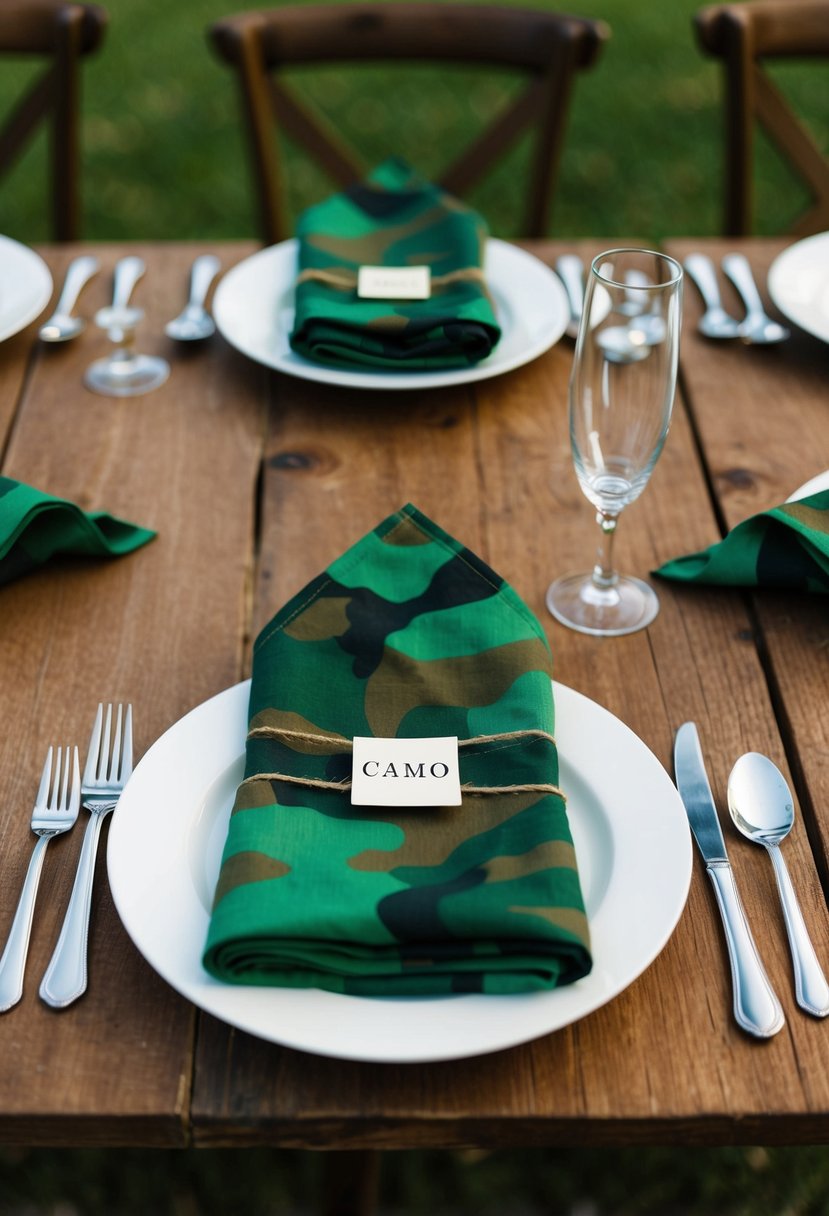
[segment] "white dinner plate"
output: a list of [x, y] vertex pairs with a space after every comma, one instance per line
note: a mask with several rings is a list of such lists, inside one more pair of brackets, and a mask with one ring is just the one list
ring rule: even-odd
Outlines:
[[53, 284], [50, 271], [40, 256], [26, 246], [8, 237], [0, 236], [0, 342], [21, 330], [42, 312], [51, 297]]
[[507, 372], [539, 356], [563, 336], [569, 317], [567, 298], [558, 276], [536, 257], [515, 246], [494, 238], [487, 241], [485, 271], [503, 336], [489, 357], [471, 367], [442, 371], [347, 370], [313, 362], [293, 352], [288, 340], [294, 321], [294, 284], [297, 274], [297, 241], [292, 239], [264, 249], [235, 266], [223, 277], [214, 294], [213, 314], [220, 332], [231, 345], [257, 362], [287, 374], [314, 381], [367, 389], [412, 389], [438, 387], [489, 378]]
[[768, 275], [768, 289], [771, 299], [782, 314], [805, 331], [829, 343], [829, 231], [806, 238], [788, 247], [773, 262]]
[[655, 959], [669, 938], [685, 905], [691, 874], [691, 844], [686, 816], [676, 788], [655, 756], [621, 721], [583, 695], [556, 683], [556, 730], [561, 762], [560, 784], [566, 791], [592, 939], [594, 966], [589, 976], [560, 990], [512, 996], [464, 995], [427, 998], [364, 998], [321, 991], [228, 985], [213, 978], [202, 967], [201, 960], [234, 791], [243, 774], [249, 681], [233, 687], [197, 707], [162, 735], [138, 764], [115, 811], [108, 842], [109, 879], [117, 909], [132, 940], [153, 968], [178, 992], [215, 1017], [264, 1039], [317, 1054], [365, 1061], [411, 1063], [466, 1057], [514, 1046], [572, 1023], [617, 996]]

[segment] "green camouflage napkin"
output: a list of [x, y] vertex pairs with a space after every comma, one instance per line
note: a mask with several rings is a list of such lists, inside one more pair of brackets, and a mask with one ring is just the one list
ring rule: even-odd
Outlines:
[[151, 540], [156, 533], [101, 512], [87, 513], [70, 501], [58, 498], [7, 477], [0, 477], [0, 585], [9, 582], [46, 561], [55, 554], [64, 553], [73, 555], [110, 557], [123, 555]]
[[[501, 335], [482, 273], [486, 228], [481, 217], [442, 189], [421, 179], [403, 161], [389, 160], [374, 171], [366, 181], [307, 210], [298, 221], [299, 258], [295, 326], [289, 340], [293, 349], [306, 358], [345, 367], [380, 367], [404, 371], [466, 367], [489, 355]], [[433, 290], [430, 298], [412, 300], [359, 298], [356, 291], [357, 270], [362, 265], [389, 267], [429, 266]]]
[[701, 552], [674, 559], [655, 571], [656, 575], [673, 580], [712, 584], [774, 587], [827, 593], [829, 589], [829, 491], [823, 491], [798, 501], [790, 502], [751, 517], [734, 527], [722, 541]]
[[[362, 995], [512, 993], [551, 988], [579, 979], [590, 970], [589, 936], [572, 841], [558, 779], [549, 648], [540, 625], [512, 587], [410, 504], [381, 523], [283, 607], [257, 639], [254, 650], [245, 774], [232, 811], [203, 960], [210, 974], [233, 983], [319, 988]], [[350, 800], [352, 738], [458, 736], [462, 806], [356, 807]]]

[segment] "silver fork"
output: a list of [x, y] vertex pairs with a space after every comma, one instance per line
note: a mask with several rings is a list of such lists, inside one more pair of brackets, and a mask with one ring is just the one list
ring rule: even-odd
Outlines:
[[66, 1007], [83, 994], [87, 986], [87, 945], [96, 855], [101, 828], [106, 815], [113, 810], [132, 771], [132, 707], [118, 704], [113, 736], [113, 705], [99, 704], [92, 732], [81, 788], [81, 802], [90, 813], [81, 850], [75, 881], [59, 938], [38, 992], [46, 1003], [56, 1008]]
[[55, 760], [55, 749], [50, 746], [48, 752], [32, 814], [31, 827], [38, 838], [31, 857], [6, 946], [0, 961], [0, 1012], [5, 1012], [20, 1000], [23, 990], [23, 980], [38, 887], [46, 848], [51, 838], [70, 829], [76, 821], [79, 811], [81, 791], [78, 750], [58, 747]]

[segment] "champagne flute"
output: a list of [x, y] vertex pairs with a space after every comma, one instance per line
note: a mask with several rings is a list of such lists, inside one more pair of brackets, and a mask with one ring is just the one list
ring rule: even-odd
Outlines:
[[599, 636], [618, 636], [642, 629], [654, 619], [660, 607], [654, 589], [640, 579], [620, 576], [613, 567], [612, 548], [618, 518], [623, 508], [637, 499], [647, 483], [665, 441], [671, 418], [677, 376], [683, 271], [677, 262], [666, 255], [643, 249], [613, 249], [595, 257], [589, 274], [570, 382], [570, 436], [574, 466], [581, 490], [596, 509], [601, 537], [596, 562], [591, 572], [565, 575], [551, 584], [546, 595], [547, 608], [558, 621], [578, 631]]
[[120, 259], [115, 268], [112, 305], [99, 310], [95, 316], [95, 324], [106, 331], [113, 346], [111, 353], [92, 363], [85, 373], [84, 382], [89, 389], [103, 395], [121, 397], [143, 394], [165, 382], [170, 372], [170, 364], [161, 357], [136, 352], [134, 344], [136, 327], [145, 315], [141, 309], [128, 306], [133, 289], [146, 270], [143, 262], [137, 255]]

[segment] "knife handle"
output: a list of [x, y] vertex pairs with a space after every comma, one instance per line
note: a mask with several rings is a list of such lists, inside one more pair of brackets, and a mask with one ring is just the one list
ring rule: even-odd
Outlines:
[[763, 967], [740, 900], [730, 863], [726, 861], [711, 862], [706, 868], [712, 883], [723, 922], [731, 967], [734, 999], [734, 1016], [739, 1026], [750, 1034], [763, 1038], [771, 1037], [783, 1027], [785, 1021], [782, 1009]]

